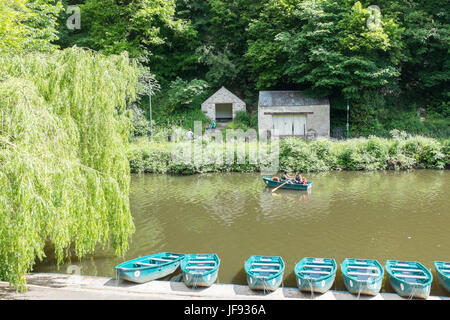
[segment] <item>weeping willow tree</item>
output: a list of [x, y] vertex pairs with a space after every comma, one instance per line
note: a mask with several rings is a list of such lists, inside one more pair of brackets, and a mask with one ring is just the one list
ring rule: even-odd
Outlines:
[[35, 53], [12, 57], [0, 57], [0, 280], [8, 281], [21, 290], [26, 289], [25, 274], [31, 270], [36, 260], [45, 258], [44, 247], [50, 244], [54, 249], [59, 264], [72, 253], [80, 257], [93, 252], [96, 246], [111, 247], [121, 256], [128, 248], [128, 242], [134, 228], [129, 209], [129, 186], [130, 182], [129, 165], [125, 152], [131, 127], [126, 106], [137, 97], [139, 66], [125, 54], [106, 57], [97, 53], [76, 48], [72, 48], [50, 54]]

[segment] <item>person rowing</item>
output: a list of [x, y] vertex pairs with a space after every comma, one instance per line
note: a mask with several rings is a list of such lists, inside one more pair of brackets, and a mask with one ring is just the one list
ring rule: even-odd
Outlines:
[[290, 183], [292, 184], [293, 182], [292, 181], [293, 177], [289, 176], [287, 171], [286, 169], [283, 173], [282, 177], [281, 175], [281, 180], [284, 181], [289, 180], [289, 184]]

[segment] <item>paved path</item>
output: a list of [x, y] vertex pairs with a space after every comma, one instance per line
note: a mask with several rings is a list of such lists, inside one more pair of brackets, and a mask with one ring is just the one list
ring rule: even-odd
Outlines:
[[[160, 299], [186, 299], [193, 300], [198, 299], [221, 300], [244, 300], [249, 299], [256, 300], [263, 299], [286, 300], [308, 300], [312, 299], [323, 300], [405, 300], [396, 294], [386, 293], [380, 294], [374, 297], [353, 295], [343, 291], [329, 291], [324, 294], [311, 296], [310, 294], [302, 293], [296, 288], [281, 288], [271, 293], [256, 292], [243, 285], [215, 284], [208, 288], [196, 289], [190, 289], [181, 282], [159, 281], [153, 281], [142, 284], [136, 284], [105, 277], [79, 276], [75, 275], [59, 274], [38, 273], [27, 275], [28, 292], [23, 294], [18, 293], [5, 282], [0, 282], [0, 299], [66, 300], [125, 300], [135, 299], [144, 300], [149, 299], [153, 300]], [[450, 300], [450, 297], [429, 297], [429, 300]]]

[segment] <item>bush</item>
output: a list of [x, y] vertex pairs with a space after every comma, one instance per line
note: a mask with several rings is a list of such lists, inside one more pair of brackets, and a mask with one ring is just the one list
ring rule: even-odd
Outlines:
[[257, 115], [255, 114], [251, 114], [245, 111], [237, 111], [235, 117], [234, 122], [238, 128], [240, 127], [257, 129], [258, 119]]
[[136, 136], [145, 136], [150, 134], [150, 121], [146, 119], [143, 110], [138, 107], [134, 104], [130, 108], [132, 112], [132, 119], [133, 135]]
[[[299, 138], [287, 138], [280, 141], [279, 170], [306, 172], [317, 172], [333, 170], [398, 170], [428, 168], [433, 169], [443, 169], [449, 166], [449, 140], [439, 141], [435, 139], [418, 136], [411, 137], [402, 132], [393, 132], [394, 138], [390, 139], [376, 137], [352, 139], [341, 141], [334, 141], [327, 139], [318, 139], [310, 142]], [[177, 174], [191, 174], [209, 172], [253, 172], [261, 170], [261, 163], [253, 164], [249, 158], [249, 150], [256, 151], [259, 145], [255, 142], [246, 143], [242, 142], [236, 142], [237, 148], [246, 148], [247, 152], [244, 163], [226, 163], [225, 149], [223, 144], [204, 138], [200, 146], [206, 153], [202, 160], [197, 163], [180, 164], [172, 159], [171, 152], [177, 148], [185, 147], [188, 142], [168, 143], [154, 143], [146, 141], [133, 144], [129, 152], [130, 165], [132, 172], [170, 173]], [[233, 159], [237, 159], [236, 149], [233, 154]], [[261, 161], [266, 161], [268, 157], [264, 157]], [[221, 162], [216, 160], [222, 157]]]

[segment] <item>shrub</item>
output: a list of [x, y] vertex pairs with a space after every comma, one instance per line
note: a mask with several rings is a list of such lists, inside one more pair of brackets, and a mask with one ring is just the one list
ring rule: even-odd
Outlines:
[[[287, 138], [280, 141], [279, 169], [294, 172], [316, 172], [334, 170], [399, 170], [419, 168], [444, 169], [449, 166], [449, 140], [440, 141], [419, 136], [412, 137], [400, 132], [394, 132], [394, 139], [389, 139], [376, 137], [352, 139], [341, 141], [334, 141], [327, 139], [319, 139], [312, 141], [307, 141], [297, 138]], [[160, 173], [191, 174], [207, 172], [224, 172], [235, 171], [240, 172], [261, 171], [261, 163], [254, 164], [249, 161], [249, 150], [257, 150], [258, 144], [254, 142], [248, 143], [240, 142], [236, 143], [237, 148], [246, 148], [247, 152], [243, 163], [226, 163], [225, 146], [210, 139], [204, 138], [201, 143], [202, 150], [207, 151], [202, 160], [195, 164], [176, 164], [170, 156], [170, 150], [184, 146], [186, 142], [180, 143], [154, 143], [146, 142], [133, 145], [129, 152], [130, 160], [130, 166], [133, 172], [151, 172]], [[267, 162], [269, 157], [265, 156], [260, 162]], [[237, 159], [236, 149], [233, 154], [233, 159]], [[221, 157], [222, 161], [215, 161]]]

